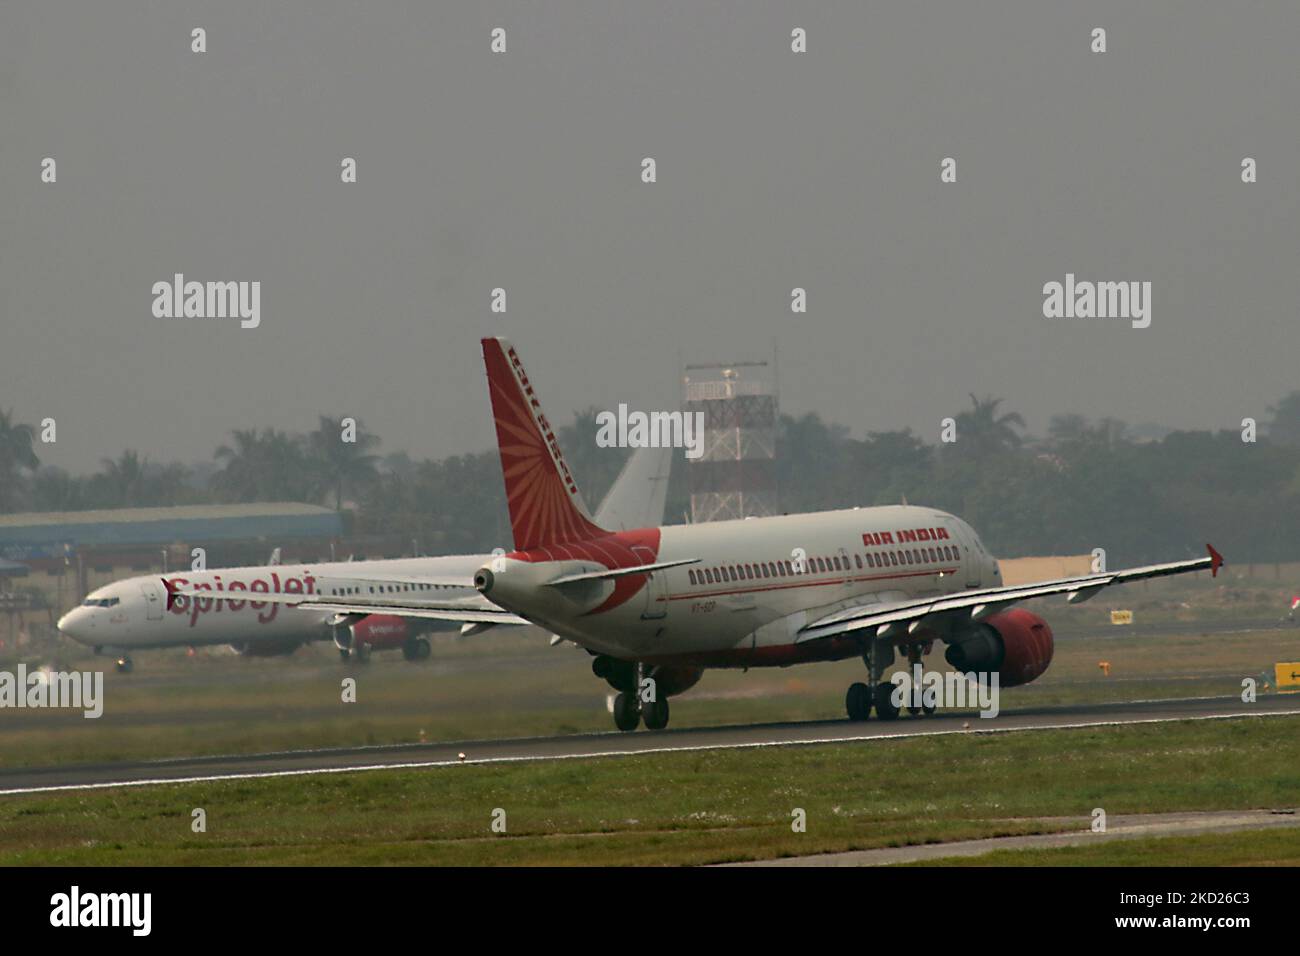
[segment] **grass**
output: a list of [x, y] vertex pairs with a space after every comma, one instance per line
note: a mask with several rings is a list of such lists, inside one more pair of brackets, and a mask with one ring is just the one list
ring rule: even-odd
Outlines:
[[[0, 863], [85, 865], [329, 864], [604, 865], [713, 863], [1062, 830], [1059, 817], [1076, 817], [1081, 826], [1095, 806], [1114, 814], [1292, 806], [1300, 789], [1300, 718], [1282, 717], [878, 741], [865, 743], [658, 754], [641, 756], [156, 786], [0, 799]], [[1300, 863], [1300, 846], [1271, 832], [1273, 862]], [[1176, 847], [1196, 841], [1159, 841], [1169, 863], [1184, 861]], [[207, 833], [191, 832], [191, 810], [206, 810]], [[792, 811], [806, 811], [807, 832], [792, 832]], [[492, 833], [493, 812], [504, 810], [507, 833]], [[1127, 845], [1090, 848], [1116, 854], [1139, 852]]]

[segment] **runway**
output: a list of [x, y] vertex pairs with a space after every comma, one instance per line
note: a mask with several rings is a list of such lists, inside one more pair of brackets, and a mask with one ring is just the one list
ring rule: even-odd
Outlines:
[[461, 765], [589, 758], [703, 750], [880, 741], [908, 737], [1075, 728], [1174, 721], [1300, 715], [1300, 695], [1271, 694], [1245, 704], [1237, 697], [1179, 699], [1013, 710], [988, 719], [971, 714], [863, 722], [832, 721], [670, 729], [657, 732], [609, 733], [311, 750], [144, 761], [0, 769], [0, 796], [107, 788], [392, 769], [431, 768]]

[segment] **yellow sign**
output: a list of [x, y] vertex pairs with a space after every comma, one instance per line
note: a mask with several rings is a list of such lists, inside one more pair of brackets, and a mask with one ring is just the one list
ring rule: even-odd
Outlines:
[[1295, 692], [1300, 691], [1300, 662], [1283, 662], [1275, 664], [1275, 682], [1279, 692]]
[[1133, 623], [1133, 612], [1130, 610], [1111, 610], [1110, 615], [1112, 625], [1129, 625]]

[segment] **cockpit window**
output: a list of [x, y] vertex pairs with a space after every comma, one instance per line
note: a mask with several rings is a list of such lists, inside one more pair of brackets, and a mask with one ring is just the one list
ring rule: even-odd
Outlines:
[[111, 598], [102, 598], [100, 599], [88, 598], [84, 601], [82, 606], [89, 607], [100, 607], [107, 608], [117, 606], [120, 602], [120, 598], [115, 597]]

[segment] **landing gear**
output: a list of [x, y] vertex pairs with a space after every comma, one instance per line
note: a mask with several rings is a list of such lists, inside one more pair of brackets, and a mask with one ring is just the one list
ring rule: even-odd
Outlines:
[[656, 700], [643, 705], [643, 715], [645, 727], [649, 730], [662, 730], [667, 726], [669, 719], [669, 703], [667, 697], [658, 697]]
[[[907, 695], [908, 702], [907, 709], [910, 715], [932, 715], [936, 709], [934, 704], [926, 704], [920, 687], [912, 687]], [[921, 665], [923, 654], [929, 652], [931, 645], [927, 643], [923, 646], [916, 644], [909, 645], [907, 651], [909, 675], [918, 673], [917, 668]]]
[[416, 637], [407, 641], [403, 646], [403, 655], [406, 660], [411, 661], [425, 660], [431, 655], [431, 647], [427, 638], [421, 637]]
[[125, 655], [116, 660], [116, 670], [120, 673], [128, 674], [132, 672], [133, 668], [133, 662], [130, 657]]
[[614, 703], [614, 715], [615, 723], [618, 729], [625, 732], [634, 731], [640, 723], [641, 715], [638, 701], [635, 693], [621, 692], [616, 695]]
[[849, 686], [846, 696], [846, 710], [850, 721], [864, 721], [869, 718], [872, 704], [872, 695], [869, 687], [865, 683], [856, 682]]
[[886, 681], [875, 684], [873, 700], [877, 716], [880, 720], [892, 720], [897, 718], [899, 714], [899, 708], [894, 704], [893, 695], [896, 688], [894, 684]]
[[868, 683], [856, 682], [849, 687], [846, 696], [846, 712], [850, 721], [864, 721], [868, 719], [873, 708], [880, 720], [891, 720], [897, 717], [898, 709], [892, 703], [893, 684], [882, 680], [885, 669], [894, 662], [894, 645], [886, 638], [876, 637], [871, 639], [862, 657], [868, 671]]
[[[614, 716], [616, 725], [620, 731], [633, 731], [643, 721], [648, 730], [661, 730], [667, 726], [669, 719], [669, 705], [667, 695], [651, 681], [647, 682], [647, 665], [617, 660], [602, 656], [593, 661], [593, 672], [604, 679], [619, 691], [614, 700]], [[654, 687], [654, 701], [643, 701], [641, 696], [647, 684]]]

